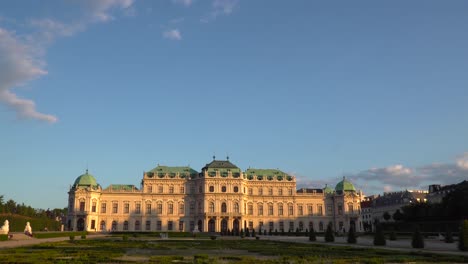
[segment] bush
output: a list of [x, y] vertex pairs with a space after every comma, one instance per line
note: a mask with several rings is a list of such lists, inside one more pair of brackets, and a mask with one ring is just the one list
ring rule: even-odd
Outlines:
[[468, 220], [464, 220], [461, 225], [459, 235], [459, 239], [458, 246], [459, 250], [463, 251], [467, 251], [468, 249]]
[[8, 235], [6, 234], [1, 234], [0, 237], [0, 241], [4, 241], [8, 240]]
[[385, 246], [386, 244], [386, 242], [385, 237], [382, 228], [383, 227], [379, 224], [377, 224], [376, 229], [376, 233], [375, 231], [374, 237], [373, 244], [377, 246]]
[[70, 241], [74, 241], [75, 240], [75, 236], [74, 235], [70, 235], [69, 237]]
[[213, 235], [211, 235], [210, 238], [212, 240], [216, 240], [217, 238], [217, 236]]
[[81, 239], [86, 239], [86, 235], [81, 235]]
[[122, 238], [123, 241], [128, 241], [128, 235], [123, 235]]
[[413, 248], [424, 248], [424, 240], [422, 235], [420, 231], [418, 226], [416, 226], [415, 230], [412, 236], [412, 243], [411, 243]]
[[334, 242], [334, 236], [332, 227], [332, 223], [330, 222], [327, 227], [325, 235], [325, 241], [328, 242]]
[[316, 241], [316, 235], [313, 227], [312, 227], [309, 233], [309, 241]]
[[351, 244], [353, 244], [357, 243], [357, 239], [355, 231], [355, 228], [351, 226], [348, 233], [347, 242]]
[[444, 239], [445, 243], [453, 243], [454, 241], [452, 233], [450, 229], [448, 228], [447, 228]]

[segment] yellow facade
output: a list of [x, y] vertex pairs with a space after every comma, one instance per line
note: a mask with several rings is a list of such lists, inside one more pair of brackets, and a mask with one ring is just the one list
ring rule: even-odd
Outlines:
[[361, 231], [360, 202], [363, 197], [361, 192], [340, 187], [350, 183], [345, 179], [337, 185], [337, 189], [296, 189], [296, 178], [278, 170], [260, 170], [250, 169], [244, 172], [228, 161], [212, 161], [199, 173], [187, 167], [169, 167], [159, 166], [152, 171], [144, 173], [140, 189], [130, 185], [112, 185], [103, 190], [95, 181], [94, 177], [87, 173], [79, 177], [69, 191], [69, 205], [68, 226], [69, 230], [106, 231], [162, 231], [187, 232], [196, 229], [203, 232], [238, 232], [242, 229], [261, 231], [293, 232], [309, 230], [313, 227], [315, 231], [324, 231], [330, 221], [336, 231], [348, 230], [353, 224], [357, 231]]

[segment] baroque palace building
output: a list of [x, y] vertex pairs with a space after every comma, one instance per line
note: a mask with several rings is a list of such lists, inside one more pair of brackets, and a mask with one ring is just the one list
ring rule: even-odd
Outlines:
[[178, 167], [158, 166], [154, 169], [144, 173], [140, 189], [133, 185], [112, 184], [104, 190], [88, 171], [77, 178], [68, 192], [69, 196], [67, 226], [69, 230], [104, 231], [192, 231], [196, 229], [202, 232], [224, 232], [228, 231], [238, 232], [242, 229], [249, 229], [284, 232], [311, 229], [324, 232], [328, 223], [332, 223], [334, 230], [340, 231], [347, 230], [353, 225], [357, 231], [362, 231], [360, 204], [364, 197], [361, 191], [357, 191], [351, 182], [343, 178], [334, 189], [326, 186], [322, 189], [301, 188], [297, 190], [295, 177], [276, 169], [248, 169], [244, 172], [228, 160], [218, 160], [214, 159], [199, 172], [189, 167]]

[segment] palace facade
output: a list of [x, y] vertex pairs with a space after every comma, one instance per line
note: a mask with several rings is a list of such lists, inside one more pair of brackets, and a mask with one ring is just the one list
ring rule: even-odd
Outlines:
[[196, 229], [202, 232], [237, 232], [241, 229], [249, 229], [284, 232], [311, 229], [323, 232], [330, 221], [336, 231], [348, 230], [353, 225], [358, 232], [362, 230], [360, 203], [363, 199], [362, 191], [357, 191], [352, 183], [344, 178], [333, 189], [327, 186], [317, 189], [307, 188], [297, 189], [295, 177], [276, 169], [249, 169], [243, 171], [228, 160], [213, 160], [198, 172], [190, 167], [177, 167], [159, 166], [144, 173], [140, 188], [132, 185], [113, 184], [103, 189], [88, 171], [76, 179], [69, 191], [68, 215], [67, 226], [69, 230], [104, 231], [192, 231]]

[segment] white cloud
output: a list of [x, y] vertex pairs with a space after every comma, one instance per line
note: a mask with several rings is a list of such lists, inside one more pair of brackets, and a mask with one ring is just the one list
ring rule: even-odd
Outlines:
[[459, 168], [464, 170], [468, 170], [468, 152], [465, 153], [459, 157], [456, 161], [456, 163]]
[[105, 22], [115, 19], [110, 13], [111, 10], [116, 8], [123, 10], [130, 10], [135, 0], [88, 0], [84, 2], [88, 7], [91, 17], [94, 21], [101, 22]]
[[212, 3], [212, 11], [207, 15], [201, 19], [201, 22], [205, 22], [206, 23], [216, 19], [218, 16], [223, 15], [228, 15], [232, 13], [237, 7], [239, 2], [239, 0], [214, 0]]
[[[58, 120], [56, 116], [48, 114], [44, 114], [37, 111], [35, 102], [31, 100], [19, 98], [12, 90], [34, 79], [47, 74], [47, 72], [44, 68], [45, 62], [43, 58], [47, 45], [51, 43], [60, 37], [72, 36], [78, 32], [85, 30], [90, 23], [105, 22], [115, 19], [111, 14], [112, 9], [118, 9], [127, 15], [135, 14], [133, 7], [134, 0], [88, 0], [77, 3], [86, 5], [86, 11], [80, 20], [68, 24], [50, 18], [36, 19], [31, 19], [28, 24], [36, 31], [27, 35], [19, 36], [5, 29], [0, 28], [0, 102], [15, 110], [19, 118], [26, 118], [35, 119], [52, 123]], [[2, 21], [6, 19], [2, 17]]]
[[468, 179], [468, 154], [466, 153], [454, 160], [454, 163], [448, 163], [442, 164], [436, 163], [415, 168], [409, 168], [400, 164], [381, 168], [373, 168], [354, 174], [347, 175], [357, 186], [363, 186], [367, 193], [369, 191], [378, 193], [383, 191], [411, 189], [422, 189], [426, 190], [430, 184], [440, 184], [445, 185], [457, 183]]
[[181, 40], [182, 38], [180, 31], [177, 29], [170, 29], [172, 30], [168, 30], [164, 32], [163, 33], [163, 37], [168, 39], [175, 40]]
[[0, 27], [0, 101], [2, 102], [16, 111], [18, 116], [22, 118], [29, 118], [36, 119], [53, 123], [57, 121], [57, 117], [47, 114], [40, 113], [36, 109], [35, 104], [32, 100], [22, 99], [12, 92], [10, 90], [14, 87], [23, 85], [28, 81], [39, 77], [48, 73], [42, 68], [43, 62], [34, 59], [32, 55], [32, 48], [20, 42], [15, 35]]
[[193, 4], [194, 1], [192, 0], [172, 0], [172, 2], [176, 4], [180, 4], [187, 7]]

